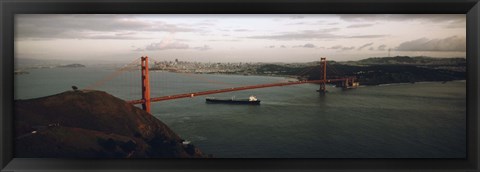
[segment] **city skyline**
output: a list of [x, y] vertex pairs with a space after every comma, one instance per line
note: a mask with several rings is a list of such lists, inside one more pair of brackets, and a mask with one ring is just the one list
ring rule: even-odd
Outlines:
[[349, 15], [320, 14], [244, 15], [175, 15], [165, 14], [151, 15], [57, 14], [22, 14], [16, 16], [15, 34], [15, 58], [50, 59], [125, 62], [138, 57], [147, 55], [156, 59], [169, 61], [177, 59], [184, 61], [211, 62], [303, 62], [318, 61], [320, 57], [326, 57], [330, 60], [340, 61], [357, 60], [372, 57], [403, 56], [466, 57], [466, 19], [464, 14], [437, 14], [379, 15], [375, 14]]

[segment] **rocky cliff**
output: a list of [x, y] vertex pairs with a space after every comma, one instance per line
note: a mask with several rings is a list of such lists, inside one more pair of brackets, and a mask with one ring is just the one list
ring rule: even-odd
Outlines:
[[101, 91], [80, 90], [78, 91], [69, 91], [51, 96], [33, 99], [15, 101], [15, 117], [16, 125], [15, 156], [23, 158], [52, 157], [83, 157], [88, 158], [92, 157], [109, 158], [160, 158], [175, 157], [182, 158], [205, 157], [201, 151], [191, 144], [187, 144], [165, 124], [150, 114], [120, 99]]

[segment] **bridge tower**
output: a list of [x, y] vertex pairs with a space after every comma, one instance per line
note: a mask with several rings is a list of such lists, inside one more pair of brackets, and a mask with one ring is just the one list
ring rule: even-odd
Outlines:
[[320, 83], [320, 87], [319, 90], [316, 90], [320, 93], [323, 94], [327, 92], [326, 87], [327, 77], [326, 68], [327, 62], [325, 57], [322, 57], [320, 61], [320, 70], [321, 74], [320, 76], [324, 75], [323, 76], [323, 81], [324, 82]]
[[149, 73], [148, 56], [143, 57], [142, 55], [141, 60], [141, 74], [142, 92], [142, 98], [143, 102], [142, 105], [142, 109], [150, 113], [150, 106], [151, 102], [150, 95]]
[[343, 89], [347, 89], [349, 87], [350, 83], [349, 84], [350, 80], [348, 79], [351, 79], [347, 77], [344, 82]]

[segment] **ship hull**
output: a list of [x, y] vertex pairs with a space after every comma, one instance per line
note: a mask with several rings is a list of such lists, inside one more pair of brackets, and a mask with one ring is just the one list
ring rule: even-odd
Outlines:
[[260, 100], [252, 101], [247, 100], [249, 99], [241, 99], [237, 100], [227, 99], [215, 99], [207, 98], [206, 101], [206, 103], [210, 103], [227, 104], [237, 104], [254, 105], [260, 105]]

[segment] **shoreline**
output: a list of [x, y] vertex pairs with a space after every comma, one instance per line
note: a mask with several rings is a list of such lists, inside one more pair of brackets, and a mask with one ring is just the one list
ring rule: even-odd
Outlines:
[[[175, 72], [163, 70], [157, 70], [157, 71], [173, 73], [180, 73], [197, 74], [216, 75], [226, 75], [245, 76], [255, 76], [270, 77], [274, 77], [288, 79], [295, 79], [295, 81], [299, 81], [298, 76], [290, 75], [264, 75], [260, 74], [250, 75], [237, 74], [231, 73], [197, 73], [179, 72]], [[399, 85], [417, 84], [430, 83], [434, 83], [453, 82], [466, 82], [466, 80], [452, 80], [448, 81], [421, 81], [410, 83], [412, 82], [398, 82], [379, 84], [362, 84], [360, 81], [360, 87], [371, 86], [380, 86]], [[334, 85], [332, 84], [326, 84], [329, 85]]]
[[[187, 74], [196, 74], [203, 75], [201, 74], [210, 75], [223, 75], [230, 76], [228, 75], [239, 76], [252, 76], [269, 77], [282, 78], [288, 82], [293, 81], [299, 81], [298, 76], [292, 75], [282, 75], [262, 74], [248, 74], [248, 75], [237, 73], [205, 73], [185, 72], [177, 72], [166, 70], [152, 70], [149, 72], [166, 72], [170, 73]], [[417, 84], [428, 83], [432, 83], [453, 82], [466, 82], [466, 80], [453, 80], [449, 81], [421, 81], [410, 83], [412, 82], [394, 82], [390, 83], [374, 84], [362, 84], [362, 82], [360, 82], [360, 87], [371, 86], [379, 86], [400, 85]], [[53, 69], [59, 69], [57, 68], [37, 68], [34, 70]], [[81, 67], [84, 68], [89, 68], [87, 67]], [[326, 84], [329, 85], [331, 84]]]
[[422, 81], [411, 83], [404, 83], [406, 82], [400, 83], [389, 83], [385, 84], [371, 85], [362, 85], [365, 86], [387, 86], [402, 85], [406, 85], [421, 84], [438, 83], [443, 84], [443, 82], [466, 82], [466, 80], [453, 80], [449, 81]]

